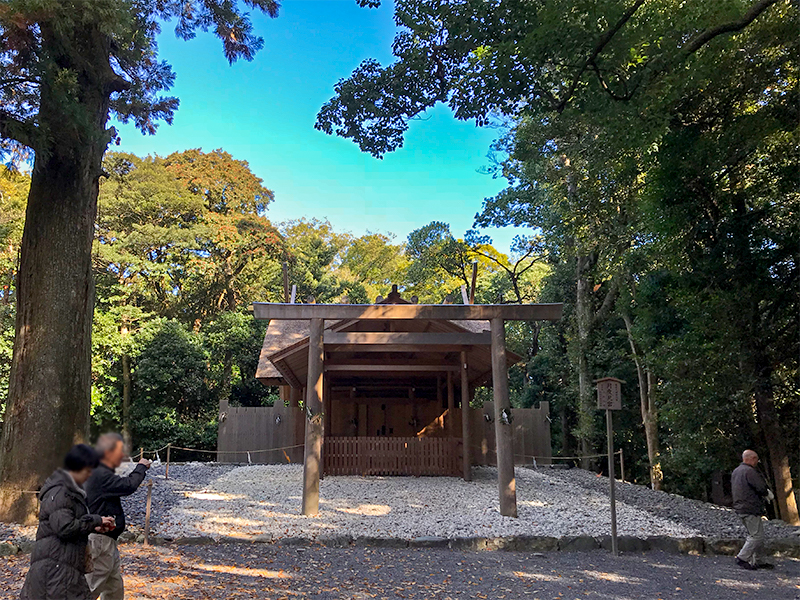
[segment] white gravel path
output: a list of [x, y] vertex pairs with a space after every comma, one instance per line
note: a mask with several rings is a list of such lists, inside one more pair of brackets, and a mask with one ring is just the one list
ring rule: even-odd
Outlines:
[[[300, 516], [302, 465], [262, 465], [236, 468], [209, 482], [202, 490], [184, 491], [185, 499], [171, 509], [158, 534], [173, 538], [186, 536], [283, 538], [292, 537], [316, 538], [339, 535], [413, 539], [421, 536], [454, 537], [531, 535], [546, 536], [608, 535], [611, 529], [606, 481], [586, 471], [533, 470], [517, 468], [518, 520], [499, 515], [495, 468], [474, 468], [474, 482], [453, 478], [373, 477], [326, 477], [321, 483], [321, 512], [317, 517]], [[741, 537], [741, 522], [730, 510], [629, 484], [619, 484], [618, 525], [619, 535], [689, 537], [698, 536]], [[771, 528], [780, 528], [784, 536], [793, 534], [797, 529], [770, 523]]]

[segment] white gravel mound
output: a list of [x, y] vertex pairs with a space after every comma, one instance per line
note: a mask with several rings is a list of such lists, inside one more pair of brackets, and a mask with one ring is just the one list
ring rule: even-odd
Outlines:
[[[516, 469], [519, 519], [499, 515], [496, 468], [475, 468], [472, 483], [455, 478], [415, 477], [326, 477], [321, 483], [320, 515], [313, 517], [301, 516], [302, 465], [261, 465], [235, 468], [209, 482], [203, 489], [183, 492], [186, 497], [170, 510], [158, 534], [173, 538], [189, 536], [286, 538], [293, 537], [315, 538], [340, 535], [411, 539], [424, 536], [455, 537], [528, 535], [561, 537], [582, 535], [601, 536], [611, 533], [607, 480], [577, 469], [568, 471]], [[639, 537], [658, 536], [688, 537], [699, 536], [741, 536], [741, 521], [730, 510], [629, 484], [618, 484], [619, 496], [617, 505], [619, 534]], [[784, 536], [795, 529], [787, 527]]]

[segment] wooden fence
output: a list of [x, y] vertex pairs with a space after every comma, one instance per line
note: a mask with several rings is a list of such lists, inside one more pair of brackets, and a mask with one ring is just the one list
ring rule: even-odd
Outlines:
[[324, 472], [328, 475], [377, 475], [384, 476], [401, 475], [424, 476], [460, 476], [462, 472], [462, 446], [460, 438], [375, 437], [336, 437], [325, 439], [323, 449]]
[[219, 461], [230, 463], [255, 463], [264, 464], [303, 463], [303, 453], [305, 417], [302, 409], [289, 407], [277, 402], [274, 407], [224, 407], [221, 415], [218, 436]]

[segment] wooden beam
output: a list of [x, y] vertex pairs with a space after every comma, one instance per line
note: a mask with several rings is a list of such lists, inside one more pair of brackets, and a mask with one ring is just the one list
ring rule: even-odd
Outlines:
[[429, 344], [422, 345], [412, 344], [363, 344], [353, 345], [329, 344], [325, 346], [326, 352], [337, 353], [406, 353], [410, 354], [425, 353], [440, 353], [445, 354], [459, 351], [463, 348], [471, 348], [471, 346], [461, 346]]
[[324, 368], [325, 372], [398, 372], [441, 373], [460, 370], [458, 366], [442, 364], [396, 364], [326, 364]]
[[360, 346], [365, 345], [409, 345], [420, 346], [433, 345], [450, 346], [473, 345], [491, 345], [491, 336], [490, 332], [474, 333], [444, 333], [430, 332], [426, 333], [406, 332], [338, 332], [327, 330], [324, 334], [324, 344]]
[[475, 320], [489, 320], [498, 318], [506, 320], [559, 320], [562, 314], [562, 304], [526, 304], [428, 305], [403, 304], [389, 305], [352, 305], [257, 303], [253, 303], [254, 316], [258, 319], [299, 320], [319, 318], [333, 320], [388, 319]]
[[510, 416], [510, 406], [508, 384], [508, 376], [506, 356], [504, 322], [502, 318], [496, 318], [491, 320], [492, 346], [492, 363], [496, 448], [500, 510], [502, 515], [517, 518], [517, 511], [512, 434], [513, 430], [509, 421], [504, 415]]
[[416, 398], [402, 397], [359, 396], [351, 397], [341, 394], [332, 396], [333, 403], [368, 404], [406, 405], [418, 402], [422, 404], [436, 402], [432, 399], [414, 397]]
[[322, 336], [324, 324], [322, 319], [316, 318], [311, 320], [309, 339], [308, 375], [306, 403], [306, 416], [302, 508], [302, 514], [308, 516], [316, 515], [319, 511], [319, 497], [321, 466], [321, 454], [324, 431], [322, 402], [323, 396], [323, 383], [324, 349]]
[[462, 350], [460, 358], [461, 358], [460, 372], [461, 376], [461, 409], [462, 431], [463, 465], [463, 477], [465, 481], [471, 481], [471, 462], [470, 458], [471, 454], [470, 407], [470, 395], [468, 371], [467, 352]]
[[294, 387], [289, 387], [289, 403], [290, 407], [295, 408], [299, 408], [299, 402], [301, 398], [301, 389]]

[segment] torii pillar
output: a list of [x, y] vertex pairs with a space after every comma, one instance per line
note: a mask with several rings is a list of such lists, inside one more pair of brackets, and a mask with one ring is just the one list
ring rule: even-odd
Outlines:
[[302, 514], [308, 516], [316, 515], [319, 511], [319, 499], [321, 466], [321, 454], [324, 431], [324, 426], [322, 410], [324, 351], [323, 340], [324, 320], [320, 318], [312, 318], [310, 322], [307, 390], [305, 407], [306, 415], [303, 483]]
[[517, 510], [512, 433], [512, 427], [510, 421], [510, 407], [504, 322], [503, 318], [491, 318], [491, 346], [493, 389], [495, 420], [496, 454], [497, 460], [500, 512], [504, 516], [517, 518]]

